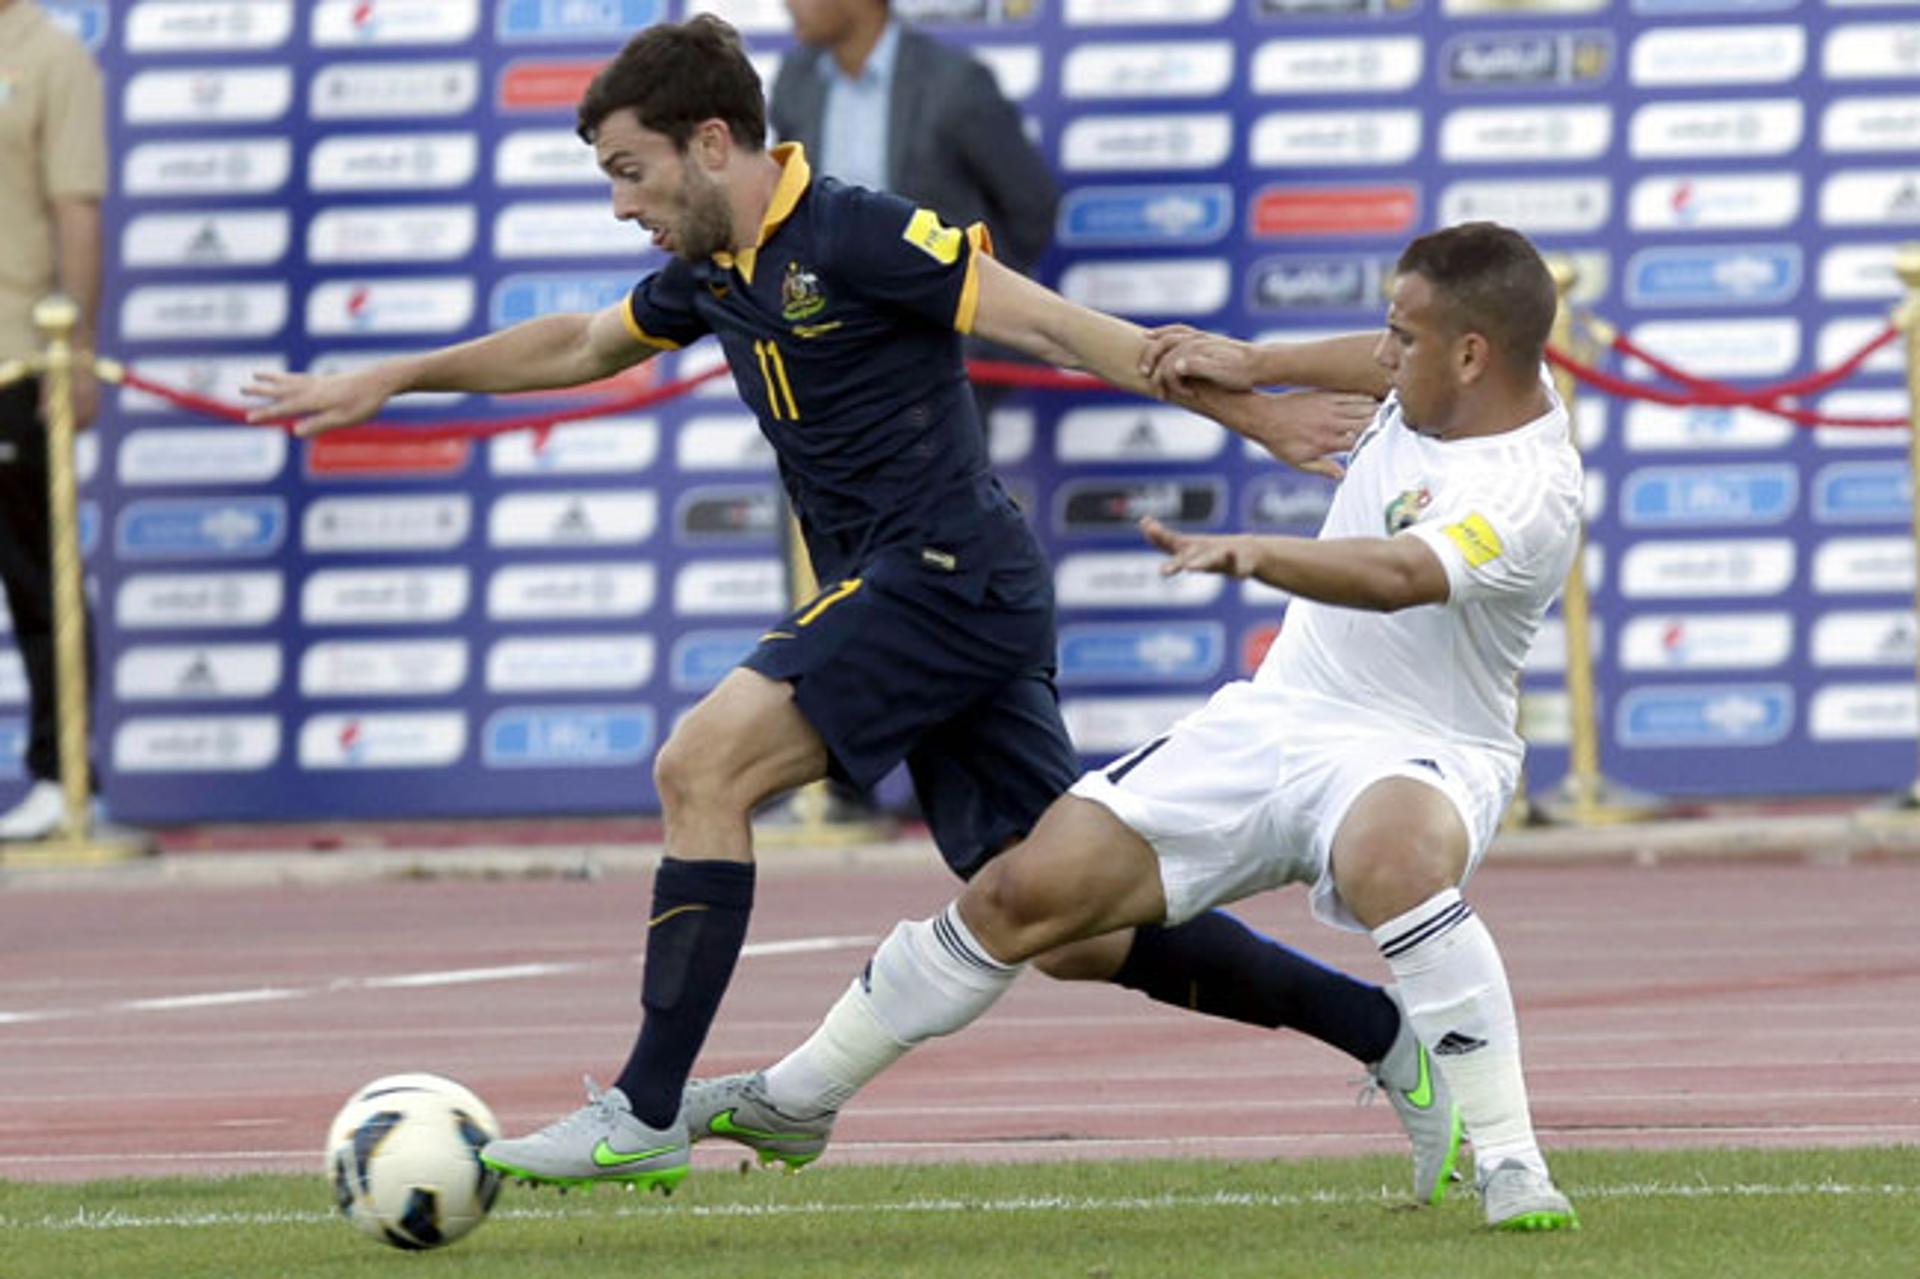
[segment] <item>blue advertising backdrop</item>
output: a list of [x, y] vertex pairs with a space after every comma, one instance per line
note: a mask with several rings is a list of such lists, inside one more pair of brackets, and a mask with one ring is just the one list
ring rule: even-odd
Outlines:
[[[1888, 263], [1920, 221], [1920, 10], [1909, 4], [1734, 0], [895, 0], [899, 12], [980, 53], [1028, 115], [1067, 192], [1044, 278], [1079, 300], [1151, 323], [1179, 320], [1244, 335], [1310, 335], [1375, 326], [1394, 253], [1418, 230], [1476, 217], [1516, 224], [1581, 266], [1580, 296], [1652, 349], [1705, 376], [1769, 381], [1833, 364], [1879, 330], [1899, 290]], [[680, 402], [556, 430], [551, 440], [296, 443], [120, 394], [82, 450], [87, 548], [101, 634], [97, 754], [114, 812], [141, 821], [653, 810], [648, 762], [666, 730], [745, 650], [783, 603], [770, 454], [724, 377]], [[154, 0], [63, 3], [47, 6], [84, 35], [109, 73], [115, 165], [104, 347], [161, 380], [230, 399], [253, 368], [334, 367], [465, 337], [551, 309], [601, 306], [655, 265], [640, 233], [613, 220], [570, 108], [597, 63], [640, 25], [715, 10], [744, 30], [766, 75], [789, 40], [780, 0]], [[1583, 397], [1604, 768], [1616, 780], [1664, 794], [1784, 794], [1897, 788], [1912, 780], [1917, 722], [1905, 432], [1803, 429], [1752, 411], [1634, 407]], [[1210, 578], [1161, 579], [1131, 527], [1143, 512], [1203, 529], [1313, 530], [1330, 492], [1184, 413], [1111, 395], [1018, 392], [998, 414], [993, 448], [1058, 564], [1062, 699], [1090, 763], [1131, 746], [1256, 662], [1285, 613], [1278, 593]], [[1566, 715], [1557, 624], [1530, 671], [1526, 715], [1536, 787], [1565, 768]], [[1905, 414], [1898, 343], [1817, 407], [1850, 414]], [[20, 787], [24, 689], [17, 658], [0, 646], [0, 801]], [[397, 421], [524, 412], [529, 403], [437, 396], [396, 409]], [[718, 360], [705, 343], [652, 374], [683, 377]]]

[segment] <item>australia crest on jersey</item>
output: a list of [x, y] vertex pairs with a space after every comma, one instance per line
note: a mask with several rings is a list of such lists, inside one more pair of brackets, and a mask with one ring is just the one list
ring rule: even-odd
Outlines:
[[827, 301], [822, 292], [817, 275], [797, 261], [789, 261], [782, 282], [782, 318], [790, 323], [805, 321], [816, 315], [825, 308]]
[[1386, 505], [1384, 512], [1386, 535], [1391, 536], [1412, 526], [1418, 522], [1432, 502], [1432, 495], [1428, 487], [1423, 484], [1418, 487], [1404, 491]]

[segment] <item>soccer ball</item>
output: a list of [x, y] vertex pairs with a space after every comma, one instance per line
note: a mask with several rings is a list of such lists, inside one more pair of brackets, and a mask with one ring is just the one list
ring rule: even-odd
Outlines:
[[479, 1150], [500, 1133], [490, 1109], [472, 1092], [452, 1080], [431, 1074], [411, 1073], [384, 1077], [367, 1084], [351, 1097], [332, 1121], [326, 1142], [326, 1167], [340, 1212], [364, 1235], [404, 1250], [426, 1250], [450, 1244], [473, 1230], [492, 1208], [500, 1186], [499, 1174], [480, 1163]]

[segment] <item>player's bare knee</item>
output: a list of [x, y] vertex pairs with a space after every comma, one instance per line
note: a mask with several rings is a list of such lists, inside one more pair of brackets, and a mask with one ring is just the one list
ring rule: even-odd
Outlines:
[[669, 810], [683, 810], [724, 804], [738, 772], [724, 742], [690, 716], [674, 730], [656, 755], [653, 770], [655, 785], [663, 807]]
[[1070, 921], [1063, 920], [1061, 906], [1045, 889], [1044, 879], [1022, 872], [1011, 857], [993, 861], [969, 886], [962, 899], [963, 918], [979, 940], [996, 959], [1006, 963], [1023, 962], [1069, 938]]
[[672, 733], [655, 754], [652, 769], [654, 785], [663, 806], [671, 809], [682, 805], [689, 798], [687, 790], [694, 769], [690, 750], [683, 745], [683, 735], [677, 730]]
[[1362, 923], [1371, 928], [1403, 914], [1457, 883], [1457, 877], [1443, 849], [1421, 846], [1416, 840], [1413, 844], [1348, 846], [1337, 850], [1334, 863], [1335, 885], [1342, 899]]

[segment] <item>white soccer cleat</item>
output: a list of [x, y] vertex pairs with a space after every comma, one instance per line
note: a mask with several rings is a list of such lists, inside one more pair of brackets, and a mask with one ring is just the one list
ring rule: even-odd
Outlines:
[[1507, 1160], [1480, 1178], [1479, 1187], [1488, 1226], [1499, 1231], [1536, 1232], [1579, 1229], [1578, 1218], [1568, 1198], [1556, 1189], [1547, 1173], [1516, 1160]]

